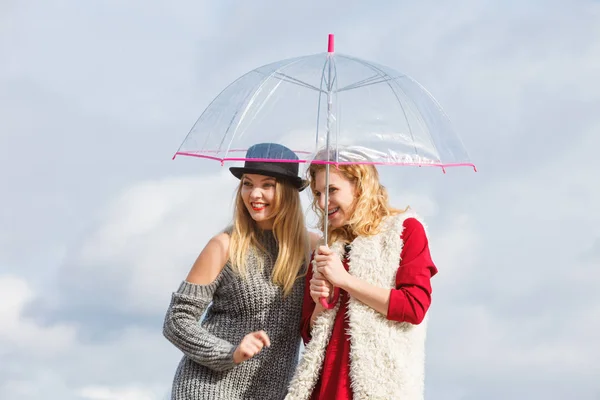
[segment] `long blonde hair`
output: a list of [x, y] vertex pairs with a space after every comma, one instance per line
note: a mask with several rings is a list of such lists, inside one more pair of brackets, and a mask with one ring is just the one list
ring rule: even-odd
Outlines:
[[[272, 282], [282, 287], [285, 297], [290, 293], [296, 279], [303, 277], [301, 270], [307, 261], [309, 242], [298, 190], [285, 180], [277, 179], [274, 201], [272, 203], [273, 212], [275, 216], [273, 227], [273, 233], [278, 245], [278, 255], [271, 276]], [[243, 176], [236, 192], [233, 227], [230, 239], [229, 258], [232, 269], [244, 277], [247, 273], [246, 262], [248, 253], [252, 248], [266, 254], [265, 249], [258, 240], [260, 236], [260, 229], [250, 215], [244, 203], [241, 193], [243, 185]], [[256, 257], [260, 267], [264, 266], [262, 257]]]
[[[345, 225], [334, 229], [329, 226], [329, 245], [340, 240], [346, 243], [350, 243], [358, 236], [367, 236], [379, 233], [379, 227], [384, 217], [395, 215], [406, 211], [408, 207], [404, 210], [396, 209], [390, 206], [388, 193], [385, 187], [380, 183], [378, 171], [374, 165], [366, 164], [343, 164], [338, 166], [330, 166], [330, 172], [336, 172], [354, 184], [356, 192], [355, 200], [350, 211], [350, 217]], [[311, 190], [313, 195], [312, 208], [319, 217], [319, 228], [324, 231], [324, 212], [318, 206], [319, 199], [316, 195], [315, 180], [316, 174], [321, 171], [325, 172], [325, 164], [313, 164], [309, 166], [307, 172]]]

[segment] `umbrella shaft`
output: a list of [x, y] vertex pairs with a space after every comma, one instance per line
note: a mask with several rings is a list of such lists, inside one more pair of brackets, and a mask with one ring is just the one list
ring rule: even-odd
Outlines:
[[333, 116], [332, 112], [332, 61], [333, 60], [329, 59], [328, 72], [328, 80], [327, 101], [326, 146], [327, 161], [326, 166], [325, 202], [324, 225], [324, 234], [325, 244], [328, 245], [328, 223], [329, 201], [329, 194], [330, 160], [330, 146], [331, 124]]

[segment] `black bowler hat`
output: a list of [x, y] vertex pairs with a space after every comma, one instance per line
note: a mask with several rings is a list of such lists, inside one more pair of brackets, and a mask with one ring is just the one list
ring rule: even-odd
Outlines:
[[[230, 167], [229, 169], [233, 175], [239, 179], [245, 174], [258, 174], [286, 180], [300, 191], [304, 190], [307, 186], [308, 182], [298, 176], [299, 166], [299, 160], [296, 154], [291, 150], [285, 146], [273, 143], [261, 143], [251, 146], [247, 151], [245, 159], [256, 159], [256, 161], [246, 160], [243, 167]], [[283, 160], [281, 161], [269, 161], [267, 160]]]

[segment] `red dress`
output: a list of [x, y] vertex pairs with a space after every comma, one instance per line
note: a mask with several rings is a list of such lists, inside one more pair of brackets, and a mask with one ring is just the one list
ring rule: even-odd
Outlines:
[[[401, 254], [401, 260], [396, 277], [396, 288], [391, 290], [387, 318], [391, 320], [416, 324], [421, 323], [431, 303], [431, 287], [430, 280], [438, 271], [431, 258], [426, 235], [422, 224], [414, 218], [407, 218], [403, 224], [404, 228], [401, 237], [403, 241], [403, 248]], [[311, 400], [326, 400], [333, 399], [340, 400], [352, 400], [352, 394], [350, 378], [350, 339], [347, 332], [349, 327], [347, 313], [348, 293], [340, 289], [340, 307], [336, 315], [330, 340], [327, 346], [321, 373], [312, 394]], [[310, 286], [309, 282], [312, 277], [312, 269], [309, 269], [306, 280], [302, 314], [302, 335], [305, 345], [311, 340], [310, 331], [310, 321], [315, 304], [310, 295]], [[345, 258], [343, 264], [348, 271], [348, 264]]]

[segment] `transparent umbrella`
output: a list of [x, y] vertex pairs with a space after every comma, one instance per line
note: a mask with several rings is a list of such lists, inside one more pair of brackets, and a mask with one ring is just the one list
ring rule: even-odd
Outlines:
[[460, 139], [452, 128], [448, 118], [440, 106], [424, 87], [407, 75], [384, 66], [333, 51], [333, 35], [329, 36], [329, 52], [278, 61], [255, 69], [245, 74], [226, 87], [200, 115], [175, 155], [203, 157], [222, 161], [243, 161], [247, 147], [260, 142], [273, 142], [285, 145], [297, 153], [301, 162], [310, 161], [317, 150], [325, 147], [354, 149], [368, 157], [367, 162], [384, 165], [431, 166], [439, 167], [466, 166], [474, 167]]
[[[407, 75], [379, 64], [348, 55], [335, 53], [333, 35], [329, 35], [328, 52], [282, 60], [260, 67], [248, 72], [230, 84], [213, 100], [196, 121], [175, 155], [199, 157], [225, 162], [232, 161], [253, 161], [245, 157], [247, 149], [254, 144], [268, 142], [281, 144], [291, 149], [298, 155], [300, 163], [314, 162], [326, 164], [326, 185], [328, 185], [330, 165], [349, 163], [365, 163], [381, 165], [440, 167], [444, 172], [447, 167], [469, 166], [475, 169], [461, 140], [453, 129], [447, 116], [438, 103], [424, 87]], [[327, 219], [324, 215], [325, 228], [323, 233], [327, 244]], [[260, 161], [282, 162], [278, 160], [254, 159]], [[328, 200], [328, 191], [325, 191], [325, 205]], [[318, 153], [328, 156], [315, 158]]]

